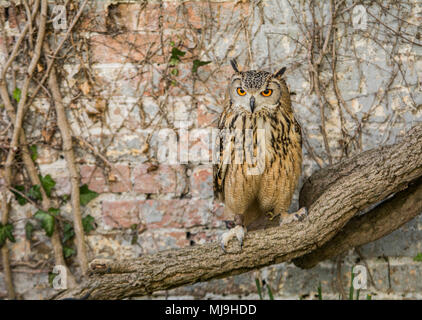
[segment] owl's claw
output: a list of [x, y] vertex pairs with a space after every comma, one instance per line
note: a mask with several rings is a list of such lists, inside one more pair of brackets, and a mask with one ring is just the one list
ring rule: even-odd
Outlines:
[[276, 214], [272, 211], [268, 211], [266, 214], [268, 215], [268, 219], [271, 221], [280, 214]]
[[240, 244], [241, 249], [243, 245], [243, 241], [245, 234], [246, 229], [239, 225], [237, 225], [237, 226], [222, 234], [220, 244], [223, 251], [226, 252], [225, 248], [230, 240], [235, 237], [237, 238]]

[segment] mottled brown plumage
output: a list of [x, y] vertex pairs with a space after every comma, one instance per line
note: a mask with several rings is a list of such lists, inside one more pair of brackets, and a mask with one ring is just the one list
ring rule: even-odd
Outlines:
[[[287, 217], [287, 212], [301, 172], [302, 156], [302, 142], [300, 126], [294, 117], [288, 87], [282, 78], [285, 68], [274, 74], [263, 71], [253, 71], [240, 72], [235, 61], [231, 63], [235, 71], [229, 87], [229, 98], [220, 117], [218, 127], [221, 133], [218, 142], [219, 160], [214, 166], [214, 193], [225, 205], [225, 216], [233, 218], [239, 227], [253, 228], [254, 222], [258, 221], [265, 214], [270, 213], [274, 216]], [[261, 157], [262, 161], [257, 160], [253, 163], [246, 161], [253, 156], [258, 157], [259, 153], [263, 154], [265, 148], [265, 156]], [[243, 238], [242, 230], [232, 231], [230, 237], [237, 236], [241, 242]], [[223, 247], [228, 240], [223, 238]], [[257, 168], [256, 172], [251, 172], [251, 168]], [[259, 145], [260, 137], [263, 143]]]

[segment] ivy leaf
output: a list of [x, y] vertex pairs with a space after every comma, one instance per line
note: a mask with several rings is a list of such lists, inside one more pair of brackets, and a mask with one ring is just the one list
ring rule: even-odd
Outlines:
[[27, 194], [28, 197], [34, 200], [41, 200], [42, 198], [41, 192], [40, 190], [40, 186], [38, 185], [33, 185], [29, 190]]
[[88, 215], [82, 219], [83, 228], [85, 233], [89, 233], [90, 231], [95, 230], [96, 226], [95, 219], [90, 215]]
[[27, 240], [31, 240], [32, 238], [33, 230], [35, 229], [34, 225], [30, 222], [28, 221], [25, 225], [25, 235]]
[[178, 58], [185, 55], [185, 52], [175, 47], [173, 47], [171, 54], [172, 54], [171, 57]]
[[80, 203], [83, 207], [84, 206], [97, 197], [98, 197], [99, 194], [94, 191], [90, 190], [87, 185], [88, 184], [85, 184], [80, 187]]
[[41, 181], [41, 183], [46, 192], [46, 193], [49, 198], [51, 194], [51, 190], [55, 187], [56, 183], [48, 173], [46, 176], [42, 177], [41, 175], [39, 176]]
[[48, 209], [48, 213], [52, 214], [51, 215], [55, 217], [58, 216], [59, 212], [60, 214], [60, 210], [56, 208], [51, 207], [51, 208]]
[[139, 238], [138, 233], [135, 233], [132, 235], [131, 244], [134, 245], [137, 243], [138, 239]]
[[58, 274], [51, 272], [49, 272], [48, 275], [48, 281], [51, 287], [53, 287], [53, 283], [54, 279]]
[[[14, 191], [11, 192], [15, 195], [15, 199], [17, 200], [18, 204], [22, 206], [26, 204], [27, 202], [27, 200], [18, 193]], [[13, 188], [23, 193], [25, 192], [25, 187], [21, 185], [17, 185], [13, 187]]]
[[45, 231], [47, 235], [47, 236], [51, 237], [54, 231], [55, 224], [55, 220], [53, 216], [50, 214], [41, 210], [40, 210], [36, 212], [34, 216], [37, 220], [41, 221], [41, 226]]
[[21, 89], [17, 88], [13, 91], [13, 97], [16, 101], [16, 102], [20, 103], [19, 102], [21, 98]]
[[30, 147], [31, 155], [31, 159], [34, 161], [36, 161], [37, 157], [38, 159], [38, 155], [37, 146], [35, 145], [31, 145]]
[[2, 222], [1, 224], [0, 222], [0, 247], [2, 247], [5, 243], [7, 238], [8, 239], [12, 242], [15, 242], [15, 239], [12, 232], [13, 232], [13, 225], [9, 223], [3, 226]]
[[134, 245], [137, 243], [138, 239], [138, 224], [132, 224], [130, 228], [132, 231], [132, 235], [131, 244]]
[[180, 58], [184, 56], [186, 52], [182, 51], [179, 49], [175, 47], [173, 47], [171, 53], [171, 55], [169, 65], [171, 66], [175, 66], [181, 61]]
[[206, 65], [212, 62], [210, 61], [201, 61], [196, 59], [196, 60], [193, 61], [192, 71], [193, 73], [197, 73], [199, 67]]
[[72, 248], [65, 246], [63, 246], [63, 253], [65, 258], [68, 258], [76, 253], [76, 251]]
[[422, 262], [422, 253], [419, 253], [412, 259], [416, 262]]
[[65, 243], [69, 240], [71, 239], [75, 236], [74, 229], [71, 223], [67, 222], [64, 223], [63, 232], [64, 236], [63, 237], [62, 242]]

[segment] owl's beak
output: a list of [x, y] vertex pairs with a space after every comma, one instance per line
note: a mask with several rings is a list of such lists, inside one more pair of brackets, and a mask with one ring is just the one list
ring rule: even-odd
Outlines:
[[253, 95], [250, 99], [250, 108], [252, 113], [254, 112], [255, 106], [255, 98]]

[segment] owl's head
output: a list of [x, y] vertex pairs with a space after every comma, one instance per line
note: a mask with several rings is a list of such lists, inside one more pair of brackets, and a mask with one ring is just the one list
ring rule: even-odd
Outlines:
[[240, 71], [237, 63], [235, 59], [231, 60], [231, 64], [235, 72], [231, 79], [229, 90], [230, 99], [234, 107], [239, 108], [243, 108], [246, 112], [253, 113], [263, 109], [266, 109], [270, 111], [279, 108], [290, 108], [290, 95], [286, 84], [282, 77], [286, 69], [285, 67], [281, 68], [278, 72], [272, 73], [265, 71], [258, 71], [254, 70], [244, 71]]

